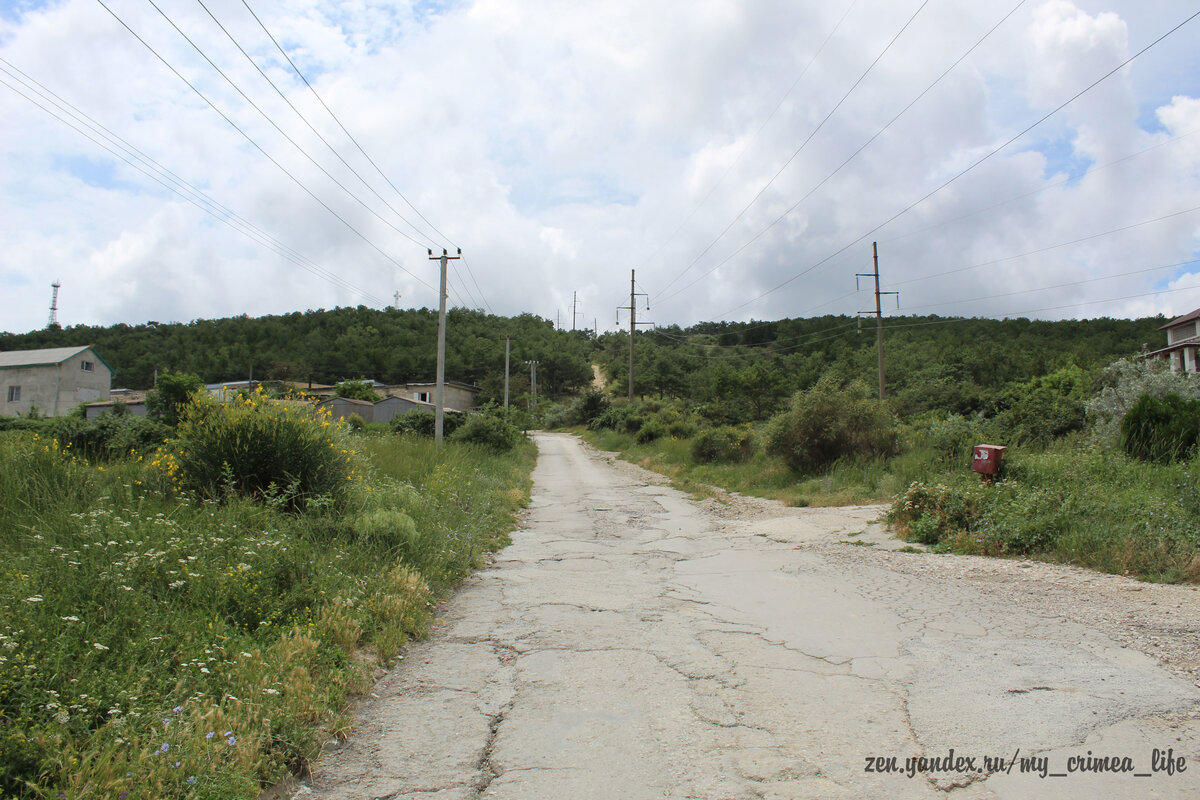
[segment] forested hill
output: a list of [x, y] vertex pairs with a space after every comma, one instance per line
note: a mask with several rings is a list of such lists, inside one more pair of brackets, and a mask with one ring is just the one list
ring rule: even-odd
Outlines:
[[[196, 373], [209, 383], [250, 377], [327, 383], [363, 377], [388, 383], [434, 379], [437, 315], [434, 310], [380, 310], [359, 306], [255, 318], [241, 317], [185, 323], [71, 327], [20, 334], [0, 333], [0, 351], [91, 344], [116, 371], [114, 386], [148, 388], [157, 369]], [[1050, 322], [1024, 319], [893, 317], [886, 320], [885, 349], [889, 396], [901, 414], [936, 409], [966, 413], [986, 410], [1005, 387], [1072, 367], [1093, 375], [1113, 360], [1164, 346], [1163, 317]], [[777, 410], [790, 393], [813, 385], [823, 373], [876, 384], [875, 320], [838, 316], [746, 323], [704, 322], [685, 329], [675, 326], [637, 333], [635, 387], [639, 393], [721, 403], [733, 418], [752, 419]], [[593, 342], [590, 332], [555, 331], [553, 323], [530, 314], [509, 318], [452, 308], [447, 325], [447, 379], [480, 384], [484, 400], [502, 398], [505, 336], [512, 337], [512, 392], [515, 397], [528, 391], [529, 361], [538, 361], [539, 395], [552, 398], [590, 386], [592, 361], [604, 364], [616, 395], [627, 392], [628, 333], [608, 333]]]
[[[185, 323], [70, 327], [19, 334], [0, 333], [0, 350], [92, 345], [116, 372], [113, 385], [128, 388], [150, 388], [156, 370], [191, 372], [208, 382], [243, 380], [249, 377], [326, 383], [359, 378], [395, 383], [407, 380], [434, 380], [436, 363], [437, 312], [433, 310], [380, 310], [359, 306], [250, 318], [245, 316]], [[454, 308], [448, 312], [446, 379], [479, 384], [484, 388], [484, 399], [502, 397], [506, 335], [511, 337], [512, 391], [519, 394], [528, 386], [528, 360], [538, 361], [538, 393], [552, 395], [573, 391], [591, 382], [589, 334], [554, 330], [554, 323], [529, 314], [508, 318]]]
[[[1089, 383], [1111, 361], [1165, 346], [1162, 316], [1135, 320], [1102, 318], [1082, 321], [925, 317], [885, 318], [885, 348], [888, 397], [901, 415], [933, 410], [966, 413], [987, 412], [1009, 387], [1068, 369], [1078, 373], [1078, 382]], [[778, 410], [793, 392], [811, 387], [823, 374], [831, 373], [842, 381], [860, 379], [873, 388], [877, 381], [875, 321], [837, 315], [770, 322], [702, 323], [685, 329], [670, 327], [638, 334], [635, 385], [639, 394], [678, 396], [721, 406], [732, 420], [762, 418]], [[618, 396], [627, 390], [628, 334], [601, 335], [596, 360], [604, 364]]]

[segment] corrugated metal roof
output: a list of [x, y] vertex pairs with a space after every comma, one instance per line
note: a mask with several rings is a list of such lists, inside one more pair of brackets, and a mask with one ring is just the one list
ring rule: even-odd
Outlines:
[[1198, 319], [1200, 319], [1200, 308], [1196, 309], [1196, 310], [1172, 320], [1159, 328], [1159, 330], [1163, 330]]
[[52, 365], [61, 363], [78, 354], [91, 348], [90, 346], [13, 351], [0, 351], [0, 369]]

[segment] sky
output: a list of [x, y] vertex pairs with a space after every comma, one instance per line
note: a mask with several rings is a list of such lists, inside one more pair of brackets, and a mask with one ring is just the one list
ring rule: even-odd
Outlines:
[[1200, 307], [1200, 24], [1194, 2], [1159, 0], [430, 0], [403, 2], [296, 0], [0, 0], [0, 330], [21, 333], [47, 325], [53, 281], [60, 281], [57, 316], [61, 325], [166, 322], [358, 305], [436, 308], [439, 265], [427, 253], [449, 250], [449, 303], [502, 315], [529, 313], [582, 329], [627, 327], [631, 271], [636, 275], [637, 321], [663, 325], [873, 312], [873, 245], [879, 260], [884, 313], [1057, 319], [1178, 315]]

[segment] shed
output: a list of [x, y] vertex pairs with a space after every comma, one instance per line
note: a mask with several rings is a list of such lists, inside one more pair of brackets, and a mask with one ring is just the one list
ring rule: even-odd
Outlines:
[[109, 399], [114, 369], [89, 345], [85, 346], [0, 352], [0, 414], [9, 415], [28, 414], [33, 410], [51, 417], [63, 416], [80, 404]]

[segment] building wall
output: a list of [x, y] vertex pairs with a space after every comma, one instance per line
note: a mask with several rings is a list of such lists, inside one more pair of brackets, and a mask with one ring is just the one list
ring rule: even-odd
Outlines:
[[[111, 383], [111, 372], [92, 350], [86, 350], [57, 365], [22, 367], [0, 370], [0, 415], [26, 415], [35, 407], [39, 413], [49, 416], [63, 416], [81, 403], [108, 400]], [[8, 401], [12, 387], [20, 387], [20, 399], [13, 402]], [[91, 365], [90, 371], [82, 369], [85, 362]]]
[[[478, 391], [465, 388], [447, 383], [445, 387], [444, 407], [449, 410], [464, 411], [476, 408], [478, 404], [477, 399]], [[434, 403], [436, 394], [436, 385], [432, 383], [421, 383], [417, 384], [406, 384], [401, 388], [406, 398], [423, 402]]]

